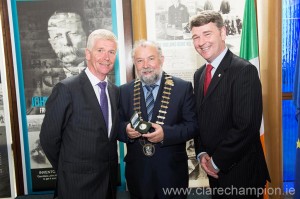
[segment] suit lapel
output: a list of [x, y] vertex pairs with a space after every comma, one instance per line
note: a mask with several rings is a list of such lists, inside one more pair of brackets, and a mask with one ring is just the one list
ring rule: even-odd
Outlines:
[[215, 73], [207, 90], [207, 92], [203, 99], [202, 103], [204, 103], [207, 98], [213, 93], [213, 91], [217, 86], [222, 78], [223, 78], [224, 74], [224, 70], [218, 67], [218, 68]]
[[[99, 121], [103, 124], [100, 124], [106, 126], [105, 122], [101, 109], [99, 102], [96, 95], [93, 87], [90, 81], [85, 73], [85, 71], [84, 71], [80, 74], [80, 78], [83, 86], [82, 85], [84, 95], [86, 96], [85, 98], [86, 102], [83, 102], [91, 105], [90, 106], [95, 110], [96, 116], [97, 118], [101, 118]], [[107, 134], [107, 129], [106, 131], [106, 136]]]
[[143, 120], [148, 121], [147, 111], [146, 106], [144, 92], [143, 87], [141, 82], [140, 84], [140, 96], [141, 94], [140, 99], [140, 101], [141, 105], [140, 103], [141, 108], [141, 112]]
[[[213, 77], [211, 81], [206, 94], [203, 98], [202, 103], [203, 104], [206, 100], [213, 92], [216, 88], [221, 80], [224, 76], [226, 70], [230, 65], [233, 54], [232, 53], [229, 49], [215, 72]], [[205, 72], [202, 73], [203, 79], [202, 86], [202, 90], [201, 94], [203, 95], [203, 88]]]
[[159, 111], [161, 103], [162, 98], [162, 94], [165, 82], [165, 74], [164, 71], [161, 79], [161, 81], [160, 86], [157, 94], [154, 106], [152, 117], [151, 121], [154, 122], [157, 120], [158, 111]]
[[114, 123], [117, 112], [117, 105], [116, 92], [114, 88], [113, 87], [111, 82], [108, 82], [108, 90], [109, 96], [111, 107], [111, 112], [112, 126], [110, 134], [110, 139], [114, 137], [113, 132], [114, 132], [116, 131], [113, 131], [115, 122]]
[[[198, 93], [198, 98], [201, 102], [203, 101], [204, 85], [205, 73], [206, 69], [204, 69], [200, 76], [199, 82]], [[206, 65], [202, 66], [205, 67], [205, 66]]]
[[84, 71], [83, 71], [80, 76], [83, 87], [83, 93], [85, 94], [87, 103], [91, 105], [96, 111], [98, 116], [102, 115], [100, 116], [103, 118], [100, 106], [96, 95], [92, 85], [91, 85], [90, 81]]

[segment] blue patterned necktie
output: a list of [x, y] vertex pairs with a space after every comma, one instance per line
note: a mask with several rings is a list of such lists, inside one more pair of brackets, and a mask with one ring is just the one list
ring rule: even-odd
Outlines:
[[106, 126], [108, 129], [108, 101], [106, 93], [106, 87], [107, 83], [103, 81], [104, 82], [99, 82], [97, 85], [99, 86], [101, 90], [100, 95], [100, 104], [103, 116], [105, 120]]
[[154, 97], [152, 92], [153, 90], [157, 85], [145, 85], [146, 89], [147, 89], [146, 100], [146, 106], [147, 110], [148, 120], [149, 121], [151, 120], [154, 106]]

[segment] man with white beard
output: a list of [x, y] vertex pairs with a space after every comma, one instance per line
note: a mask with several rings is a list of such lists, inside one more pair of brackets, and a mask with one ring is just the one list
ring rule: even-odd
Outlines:
[[188, 187], [189, 174], [188, 171], [188, 157], [186, 151], [186, 142], [197, 135], [197, 129], [195, 99], [192, 89], [191, 83], [165, 73], [162, 68], [164, 62], [164, 58], [161, 47], [158, 43], [152, 41], [140, 40], [135, 43], [132, 52], [132, 57], [135, 67], [137, 78], [129, 83], [125, 84], [120, 87], [120, 102], [119, 106], [120, 120], [119, 140], [126, 143], [127, 147], [127, 153], [124, 160], [126, 163], [125, 173], [127, 184], [131, 199], [166, 199], [170, 198], [183, 199], [187, 198], [186, 193], [169, 193], [163, 192], [169, 189], [184, 189]]

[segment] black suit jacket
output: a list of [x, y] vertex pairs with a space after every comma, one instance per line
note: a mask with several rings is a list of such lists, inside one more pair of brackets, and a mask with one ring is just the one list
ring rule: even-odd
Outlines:
[[197, 155], [201, 152], [206, 152], [212, 157], [215, 164], [220, 169], [218, 182], [220, 187], [226, 187], [231, 185], [239, 187], [243, 187], [247, 186], [254, 187], [265, 185], [266, 181], [270, 179], [260, 139], [260, 130], [262, 115], [262, 91], [257, 69], [249, 62], [238, 57], [229, 50], [228, 51], [215, 72], [207, 91], [206, 96], [203, 96], [203, 88], [205, 72], [205, 65], [196, 71], [194, 75], [194, 89], [196, 97], [199, 128], [199, 136], [198, 145], [196, 148]]
[[174, 5], [170, 6], [168, 10], [168, 24], [173, 25], [175, 25], [176, 28], [180, 29], [184, 28], [182, 26], [183, 23], [188, 23], [189, 19], [189, 14], [186, 6], [180, 3], [176, 9]]
[[115, 193], [116, 187], [117, 169], [118, 157], [117, 152], [116, 131], [118, 122], [117, 105], [119, 93], [118, 88], [110, 82], [108, 85], [108, 90], [111, 104], [112, 114], [112, 127], [109, 139], [107, 130], [100, 106], [92, 86], [84, 70], [79, 75], [68, 78], [62, 81], [56, 85], [46, 103], [46, 111], [40, 134], [40, 139], [42, 147], [47, 157], [56, 171], [58, 176], [57, 189], [59, 199], [105, 198], [107, 193], [109, 180], [112, 186], [113, 193]]
[[[164, 137], [163, 144], [159, 143], [155, 144], [155, 154], [150, 157], [145, 156], [139, 139], [129, 140], [126, 133], [126, 127], [133, 113], [133, 96], [134, 81], [120, 87], [120, 126], [121, 128], [119, 136], [120, 141], [127, 143], [127, 154], [124, 160], [126, 163], [126, 177], [128, 188], [131, 194], [137, 198], [154, 198], [155, 193], [161, 198], [167, 198], [172, 197], [172, 194], [168, 195], [163, 194], [163, 188], [174, 187], [172, 188], [180, 187], [184, 188], [188, 186], [188, 168], [186, 148], [186, 142], [197, 135], [197, 128], [195, 108], [195, 100], [191, 83], [175, 77], [173, 77], [174, 85], [170, 96], [169, 105], [163, 127], [164, 133]], [[151, 122], [155, 122], [157, 118], [158, 113], [161, 103], [162, 93], [165, 82], [163, 75], [155, 103]], [[142, 85], [140, 86], [141, 96], [141, 110], [143, 119], [147, 121], [147, 114]]]

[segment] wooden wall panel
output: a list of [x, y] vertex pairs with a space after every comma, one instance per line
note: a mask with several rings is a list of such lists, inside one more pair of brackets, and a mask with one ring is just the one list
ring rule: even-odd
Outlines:
[[132, 23], [132, 6], [131, 1], [127, 0], [123, 0], [122, 2], [123, 6], [123, 17], [124, 33], [125, 47], [126, 75], [126, 82], [128, 82], [134, 79], [134, 71], [133, 66], [131, 62], [131, 53], [133, 42]]
[[24, 187], [22, 166], [21, 149], [20, 138], [18, 118], [15, 82], [14, 71], [12, 55], [11, 41], [10, 37], [10, 33], [7, 4], [7, 0], [0, 0], [0, 15], [2, 22], [3, 39], [4, 49], [6, 64], [6, 68], [8, 92], [9, 103], [10, 117], [11, 122], [12, 142], [12, 148], [14, 156], [15, 175], [16, 187], [17, 195], [24, 195]]
[[[283, 180], [282, 173], [282, 102], [282, 80], [281, 51], [282, 53], [281, 44], [281, 29], [282, 19], [281, 10], [282, 0], [257, 0], [258, 12], [257, 11], [258, 19], [259, 47], [260, 64], [263, 95], [265, 133], [266, 156], [272, 182], [268, 186], [272, 188], [282, 188]], [[269, 198], [281, 198], [281, 196], [269, 196]]]
[[133, 39], [134, 41], [142, 39], [147, 39], [146, 16], [145, 0], [131, 0], [132, 2], [132, 16], [133, 34]]

